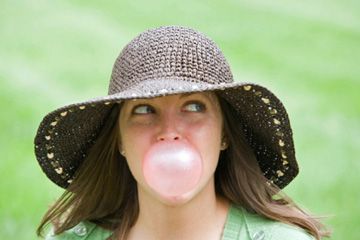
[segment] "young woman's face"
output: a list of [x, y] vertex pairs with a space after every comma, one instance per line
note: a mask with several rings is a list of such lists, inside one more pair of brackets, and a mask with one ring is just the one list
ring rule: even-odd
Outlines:
[[[120, 130], [120, 144], [119, 149], [127, 160], [130, 170], [137, 182], [139, 193], [160, 201], [166, 204], [178, 204], [187, 202], [201, 192], [206, 191], [214, 190], [214, 174], [218, 161], [221, 146], [223, 119], [221, 111], [217, 97], [212, 93], [208, 92], [206, 93], [197, 93], [173, 95], [149, 99], [141, 99], [125, 101], [121, 109], [119, 118]], [[194, 147], [200, 155], [202, 160], [202, 171], [198, 182], [194, 188], [175, 202], [170, 202], [151, 189], [145, 180], [142, 168], [143, 160], [147, 152], [153, 145], [160, 141], [184, 141]]]

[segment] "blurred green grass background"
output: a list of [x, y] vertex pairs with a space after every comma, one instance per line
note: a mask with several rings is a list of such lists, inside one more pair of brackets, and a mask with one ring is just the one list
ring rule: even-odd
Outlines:
[[298, 160], [301, 168], [299, 176], [284, 190], [299, 203], [316, 214], [333, 215], [324, 221], [334, 230], [333, 239], [359, 239], [360, 233], [357, 229], [360, 218], [359, 162], [360, 129], [360, 2], [355, 0], [279, 1], [242, 0], [176, 1], [172, 0], [164, 1], [127, 0], [119, 1], [61, 1], [29, 0], [17, 1], [3, 0], [0, 4], [0, 105], [1, 109], [0, 126], [0, 229], [0, 239], [36, 239], [35, 229], [46, 209], [63, 191], [47, 180], [36, 161], [33, 152], [33, 139], [42, 117], [48, 112], [66, 104], [106, 94], [113, 62], [125, 44], [143, 30], [164, 25], [184, 25], [203, 32], [217, 42], [230, 62], [235, 78], [240, 81], [252, 81], [265, 85], [279, 96], [287, 107], [293, 127]]

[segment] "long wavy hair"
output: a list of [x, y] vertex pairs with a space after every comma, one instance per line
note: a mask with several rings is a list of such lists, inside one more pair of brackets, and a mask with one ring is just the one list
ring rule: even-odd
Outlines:
[[[139, 214], [139, 210], [136, 181], [130, 172], [125, 158], [118, 151], [119, 129], [117, 121], [121, 107], [119, 104], [115, 104], [101, 131], [97, 140], [89, 151], [85, 160], [78, 170], [74, 180], [59, 199], [50, 207], [44, 216], [36, 232], [40, 237], [49, 223], [53, 224], [55, 234], [59, 234], [83, 221], [89, 221], [113, 232], [112, 239], [126, 239], [130, 229], [135, 223]], [[262, 173], [252, 150], [246, 141], [243, 132], [237, 113], [230, 104], [218, 96], [224, 120], [224, 133], [228, 142], [228, 148], [221, 152], [217, 168], [215, 172], [215, 188], [217, 195], [228, 199], [231, 203], [242, 207], [249, 211], [270, 219], [301, 227], [318, 239], [331, 235], [317, 218], [310, 215], [300, 208], [275, 185], [269, 185]]]

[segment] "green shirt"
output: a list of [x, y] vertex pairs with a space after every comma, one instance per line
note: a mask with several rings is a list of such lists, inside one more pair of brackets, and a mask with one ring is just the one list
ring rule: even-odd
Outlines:
[[[315, 238], [302, 229], [294, 226], [271, 220], [265, 218], [255, 214], [252, 214], [241, 208], [232, 205], [229, 210], [223, 233], [222, 240], [314, 240]], [[82, 222], [74, 227], [58, 235], [53, 235], [51, 230], [46, 237], [46, 240], [96, 240], [107, 239], [111, 234], [111, 232], [89, 222]]]

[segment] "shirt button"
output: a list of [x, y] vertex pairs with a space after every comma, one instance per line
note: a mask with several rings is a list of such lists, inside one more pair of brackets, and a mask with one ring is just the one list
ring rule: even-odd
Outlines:
[[260, 231], [259, 231], [254, 234], [253, 233], [252, 240], [263, 240], [265, 236], [265, 232], [262, 230]]
[[84, 225], [80, 223], [79, 225], [75, 226], [74, 230], [73, 231], [75, 234], [81, 237], [86, 235], [87, 233], [87, 229], [85, 225], [84, 227]]

